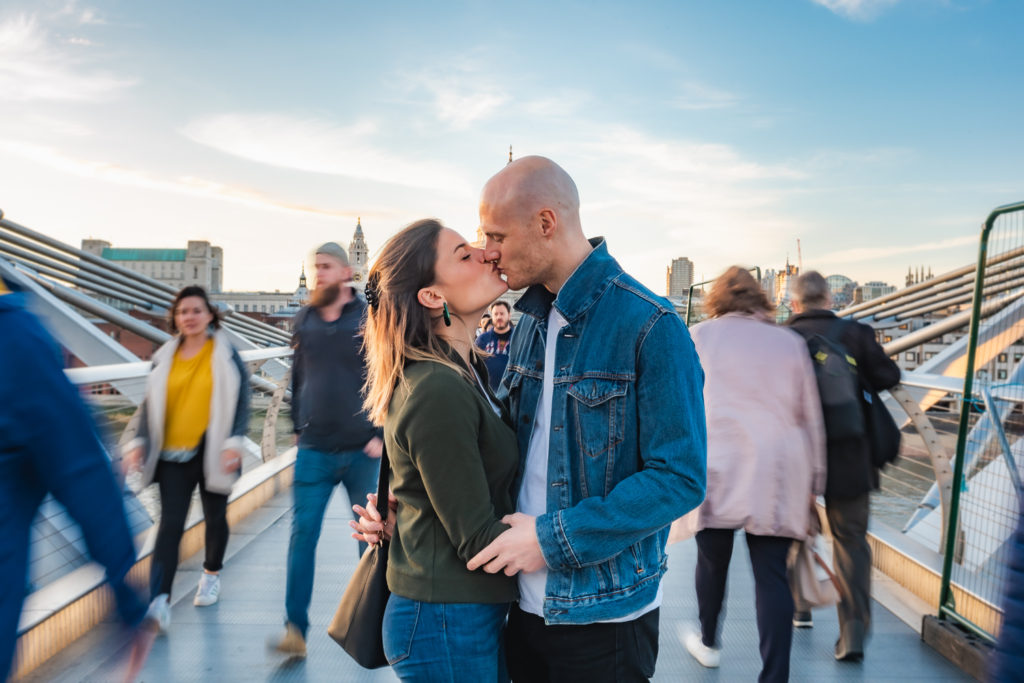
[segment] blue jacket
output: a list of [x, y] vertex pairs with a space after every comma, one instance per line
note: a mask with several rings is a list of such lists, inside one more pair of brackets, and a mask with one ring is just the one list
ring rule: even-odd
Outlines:
[[1008, 542], [1010, 549], [1008, 560], [1003, 608], [1003, 621], [989, 679], [995, 683], [1024, 682], [1024, 505], [1022, 507], [1016, 532]]
[[75, 386], [65, 376], [59, 347], [36, 317], [26, 309], [26, 295], [17, 291], [0, 295], [0, 583], [5, 597], [0, 602], [0, 679], [6, 680], [15, 644], [17, 622], [22, 603], [21, 588], [27, 584], [29, 528], [45, 495], [50, 492], [80, 526], [89, 555], [106, 569], [122, 619], [131, 626], [140, 623], [147, 608], [124, 580], [137, 559], [123, 506], [122, 497], [95, 425]]
[[543, 609], [546, 624], [584, 624], [627, 616], [653, 601], [667, 564], [665, 550], [669, 524], [700, 504], [704, 497], [706, 473], [706, 433], [702, 391], [703, 373], [690, 336], [671, 305], [628, 276], [610, 255], [602, 238], [596, 238], [594, 249], [566, 282], [556, 298], [539, 284], [531, 287], [515, 305], [523, 314], [515, 331], [501, 392], [508, 400], [519, 442], [521, 482], [543, 378], [547, 317], [553, 304], [568, 323], [559, 336], [554, 377], [548, 469], [547, 513], [537, 518], [538, 539], [549, 570]]

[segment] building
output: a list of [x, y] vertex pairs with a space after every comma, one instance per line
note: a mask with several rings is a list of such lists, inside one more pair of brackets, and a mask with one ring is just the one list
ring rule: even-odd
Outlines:
[[303, 267], [300, 275], [297, 289], [291, 292], [270, 291], [230, 291], [213, 294], [209, 297], [214, 303], [229, 307], [233, 310], [272, 324], [276, 323], [269, 318], [279, 316], [290, 317], [309, 301], [309, 291]]
[[776, 305], [788, 304], [792, 299], [792, 291], [799, 273], [798, 266], [790, 264], [787, 259], [785, 268], [775, 274], [773, 301]]
[[768, 269], [763, 272], [760, 282], [761, 287], [765, 292], [771, 304], [776, 306], [775, 293], [776, 287], [775, 285], [777, 273], [774, 269]]
[[846, 276], [840, 274], [836, 274], [825, 277], [829, 288], [833, 304], [833, 308], [841, 308], [851, 304], [854, 298], [854, 293], [857, 286], [856, 282]]
[[855, 289], [854, 298], [854, 303], [862, 303], [892, 293], [896, 291], [896, 287], [879, 281], [872, 281], [864, 284]]
[[221, 247], [213, 246], [207, 241], [188, 241], [186, 249], [162, 248], [115, 248], [107, 241], [96, 239], [83, 239], [81, 245], [82, 250], [133, 271], [164, 283], [176, 289], [198, 284], [211, 293], [222, 291], [223, 271], [223, 251]]
[[692, 261], [686, 257], [681, 257], [672, 260], [671, 265], [667, 268], [666, 275], [666, 296], [671, 297], [683, 297], [687, 296], [689, 289], [693, 284], [694, 280], [694, 265]]
[[368, 249], [365, 241], [361, 223], [361, 218], [357, 218], [357, 223], [354, 235], [349, 247], [348, 253], [350, 265], [353, 271], [352, 280], [356, 287], [361, 290], [365, 287], [365, 281], [368, 274]]
[[933, 279], [932, 268], [929, 266], [926, 274], [924, 266], [920, 266], [915, 272], [909, 265], [906, 280], [906, 287]]

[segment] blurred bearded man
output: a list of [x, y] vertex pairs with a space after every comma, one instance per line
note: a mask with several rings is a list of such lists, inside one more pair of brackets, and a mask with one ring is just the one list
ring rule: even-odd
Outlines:
[[[364, 502], [367, 494], [376, 489], [382, 445], [381, 435], [363, 413], [361, 390], [365, 377], [361, 335], [367, 304], [349, 283], [353, 274], [344, 248], [330, 241], [317, 248], [315, 258], [315, 289], [310, 304], [296, 315], [293, 328], [292, 415], [298, 448], [293, 488], [294, 504], [287, 567], [285, 633], [270, 643], [274, 649], [291, 656], [305, 656], [308, 613], [314, 580], [316, 549], [326, 508], [334, 489], [343, 482], [351, 504]], [[359, 553], [367, 546], [360, 542]]]

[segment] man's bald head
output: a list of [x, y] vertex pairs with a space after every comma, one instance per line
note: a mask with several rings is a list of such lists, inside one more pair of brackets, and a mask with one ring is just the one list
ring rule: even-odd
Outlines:
[[567, 172], [550, 159], [540, 156], [527, 156], [513, 161], [489, 180], [483, 190], [481, 202], [497, 213], [521, 219], [539, 214], [545, 208], [555, 212], [564, 227], [580, 229], [579, 211], [580, 203], [578, 191], [574, 182]]
[[549, 159], [538, 156], [527, 156], [510, 163], [486, 183], [482, 192], [480, 208], [480, 228], [486, 237], [485, 258], [496, 264], [512, 289], [542, 283], [550, 292], [556, 292], [572, 272], [593, 249], [582, 231], [579, 212], [580, 202], [576, 185], [566, 171]]

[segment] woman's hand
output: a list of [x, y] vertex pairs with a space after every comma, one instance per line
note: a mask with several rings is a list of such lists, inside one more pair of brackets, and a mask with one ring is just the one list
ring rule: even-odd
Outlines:
[[367, 498], [368, 502], [365, 508], [358, 505], [353, 505], [353, 509], [359, 516], [358, 522], [350, 520], [349, 525], [356, 531], [350, 535], [354, 538], [372, 545], [379, 542], [382, 535], [385, 540], [390, 540], [395, 528], [397, 500], [389, 491], [388, 510], [387, 520], [382, 521], [381, 516], [377, 509], [377, 494], [368, 494]]
[[128, 451], [123, 454], [121, 463], [122, 469], [122, 473], [126, 475], [140, 470], [142, 465], [144, 450], [142, 446], [138, 446]]
[[236, 471], [241, 467], [241, 455], [236, 449], [226, 449], [221, 452], [221, 463], [223, 471], [229, 473]]

